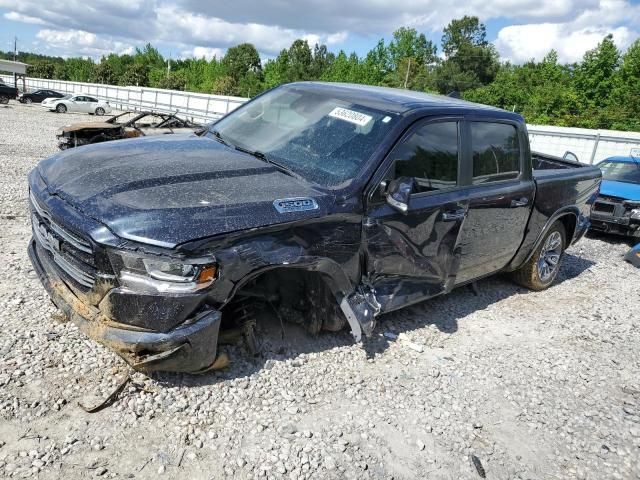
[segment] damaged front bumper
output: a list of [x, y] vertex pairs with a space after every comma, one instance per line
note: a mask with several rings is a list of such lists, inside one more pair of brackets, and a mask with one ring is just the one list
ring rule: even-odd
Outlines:
[[221, 312], [211, 309], [205, 309], [173, 328], [165, 332], [154, 331], [114, 322], [106, 318], [99, 309], [80, 300], [58, 274], [47, 254], [37, 247], [36, 241], [32, 239], [28, 249], [30, 259], [39, 278], [53, 302], [75, 324], [88, 336], [112, 349], [135, 369], [147, 372], [154, 371], [196, 372], [204, 370], [213, 364], [216, 358], [218, 338], [221, 319]]

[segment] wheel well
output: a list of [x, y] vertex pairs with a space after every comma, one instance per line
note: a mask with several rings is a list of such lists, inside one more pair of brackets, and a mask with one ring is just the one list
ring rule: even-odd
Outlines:
[[325, 278], [321, 273], [297, 268], [287, 268], [283, 267], [264, 272], [249, 280], [240, 287], [224, 309], [232, 315], [236, 311], [239, 304], [258, 302], [266, 305], [268, 310], [275, 310], [281, 319], [300, 324], [312, 333], [317, 333], [322, 329], [334, 331], [342, 329], [347, 322]]
[[568, 247], [571, 243], [573, 239], [577, 223], [577, 218], [574, 213], [570, 213], [560, 217], [558, 220], [562, 223], [565, 229], [567, 246]]

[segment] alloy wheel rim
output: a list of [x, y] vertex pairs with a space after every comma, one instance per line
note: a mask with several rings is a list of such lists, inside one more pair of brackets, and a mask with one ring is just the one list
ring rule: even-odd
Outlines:
[[553, 278], [559, 267], [559, 263], [562, 250], [562, 237], [558, 231], [554, 231], [546, 240], [541, 250], [538, 262], [538, 272], [541, 282], [547, 282]]

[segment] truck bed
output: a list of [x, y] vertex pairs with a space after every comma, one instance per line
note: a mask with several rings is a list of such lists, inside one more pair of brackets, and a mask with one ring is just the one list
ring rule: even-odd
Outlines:
[[534, 170], [566, 169], [588, 167], [590, 166], [579, 162], [572, 161], [551, 155], [545, 154], [538, 152], [531, 152], [532, 166]]
[[[533, 175], [536, 185], [536, 192], [534, 204], [522, 245], [512, 264], [516, 267], [525, 260], [535, 246], [539, 236], [543, 231], [545, 225], [558, 211], [558, 205], [573, 206], [583, 218], [589, 218], [591, 207], [597, 195], [601, 178], [601, 172], [599, 168], [577, 162], [565, 160], [555, 156], [532, 152]], [[569, 244], [578, 238], [567, 238]]]

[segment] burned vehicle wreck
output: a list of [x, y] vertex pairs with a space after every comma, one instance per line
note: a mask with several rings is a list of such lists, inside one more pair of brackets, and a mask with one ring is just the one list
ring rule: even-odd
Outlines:
[[59, 130], [56, 135], [58, 142], [59, 148], [63, 150], [84, 145], [120, 139], [159, 135], [182, 133], [190, 133], [203, 128], [199, 125], [178, 117], [174, 114], [147, 112], [126, 111], [103, 122], [83, 122], [66, 126]]
[[149, 137], [95, 145], [63, 152], [42, 161], [29, 175], [33, 236], [28, 249], [32, 264], [54, 303], [90, 337], [112, 348], [136, 369], [199, 372], [215, 362], [220, 329], [251, 328], [251, 310], [256, 304], [273, 306], [282, 318], [303, 324], [312, 332], [349, 328], [357, 342], [374, 331], [377, 316], [424, 300], [498, 272], [511, 272], [515, 281], [536, 291], [549, 287], [557, 276], [564, 250], [582, 237], [589, 225], [588, 216], [601, 181], [600, 169], [530, 153], [525, 123], [518, 114], [444, 97], [377, 87], [309, 82], [285, 85], [262, 94], [198, 134]]

